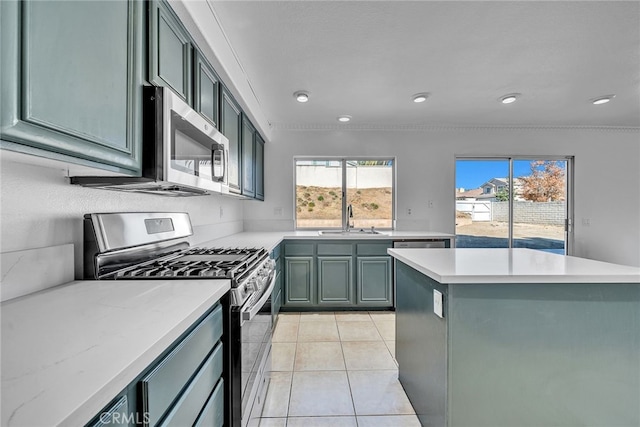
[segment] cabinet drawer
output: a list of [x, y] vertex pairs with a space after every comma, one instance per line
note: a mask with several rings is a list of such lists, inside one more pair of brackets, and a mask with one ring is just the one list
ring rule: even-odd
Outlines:
[[142, 412], [148, 414], [149, 426], [155, 426], [190, 379], [222, 335], [223, 325], [222, 307], [220, 305], [208, 316], [186, 337], [140, 382]]
[[314, 243], [287, 243], [285, 246], [285, 256], [312, 256], [314, 253]]
[[130, 416], [127, 397], [126, 395], [120, 397], [116, 402], [102, 411], [94, 422], [87, 425], [87, 427], [104, 427], [111, 426], [109, 427], [119, 426], [126, 427], [129, 425], [128, 420]]
[[356, 251], [358, 256], [370, 256], [387, 255], [387, 249], [392, 247], [392, 245], [390, 241], [386, 242], [368, 243], [358, 243]]
[[193, 425], [219, 379], [222, 374], [223, 368], [223, 344], [219, 343], [205, 362], [166, 418], [162, 421], [161, 426], [180, 426]]
[[317, 255], [352, 255], [353, 251], [353, 245], [350, 243], [318, 243], [317, 248]]
[[200, 416], [194, 425], [196, 427], [219, 427], [223, 426], [224, 420], [224, 381], [221, 379], [208, 401]]

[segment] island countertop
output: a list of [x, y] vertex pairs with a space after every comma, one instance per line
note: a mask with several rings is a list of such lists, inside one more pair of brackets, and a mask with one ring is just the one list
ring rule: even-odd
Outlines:
[[551, 253], [537, 250], [519, 248], [511, 249], [489, 248], [490, 249], [459, 248], [455, 249], [387, 249], [390, 255], [434, 280], [444, 284], [528, 283], [640, 283], [640, 268]]

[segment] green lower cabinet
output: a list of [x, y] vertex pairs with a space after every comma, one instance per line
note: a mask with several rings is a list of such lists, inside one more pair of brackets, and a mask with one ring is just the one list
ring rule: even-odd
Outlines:
[[101, 412], [87, 427], [108, 427], [106, 426], [115, 427], [128, 427], [134, 423], [135, 414], [130, 414], [129, 406], [126, 394], [119, 398], [116, 402]]
[[296, 240], [283, 244], [286, 266], [284, 272], [285, 285], [283, 307], [288, 308], [348, 309], [393, 308], [393, 296], [392, 259], [386, 252], [393, 242], [387, 241], [312, 240], [308, 241]]
[[308, 257], [285, 257], [285, 304], [290, 307], [297, 306], [311, 306], [315, 304], [315, 299], [313, 293], [315, 288], [314, 277], [314, 258], [310, 256]]
[[393, 307], [392, 279], [392, 264], [390, 256], [377, 256], [375, 257], [357, 257], [357, 301], [358, 305]]
[[355, 301], [354, 295], [353, 276], [353, 258], [350, 256], [331, 257], [317, 256], [318, 270], [318, 304], [334, 306], [343, 305], [353, 305]]

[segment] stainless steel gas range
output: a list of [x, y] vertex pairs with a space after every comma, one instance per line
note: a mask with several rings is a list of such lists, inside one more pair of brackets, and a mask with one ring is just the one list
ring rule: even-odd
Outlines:
[[228, 420], [232, 426], [246, 426], [251, 419], [260, 416], [268, 387], [272, 336], [271, 295], [275, 282], [275, 263], [264, 248], [219, 248], [189, 247], [188, 238], [194, 233], [187, 213], [138, 212], [134, 213], [106, 213], [86, 214], [84, 220], [84, 275], [86, 279], [111, 280], [210, 280], [229, 279], [231, 283], [230, 300], [225, 330], [228, 334], [225, 364], [228, 375], [227, 401]]

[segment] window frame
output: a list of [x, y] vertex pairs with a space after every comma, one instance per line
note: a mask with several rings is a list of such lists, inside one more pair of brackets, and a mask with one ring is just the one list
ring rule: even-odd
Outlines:
[[[517, 189], [514, 174], [514, 161], [527, 160], [566, 161], [566, 207], [565, 212], [566, 216], [565, 221], [565, 255], [573, 255], [575, 249], [574, 230], [574, 185], [575, 156], [571, 155], [467, 155], [455, 154], [453, 171], [454, 189], [455, 195], [455, 183], [457, 175], [457, 161], [462, 160], [477, 161], [506, 161], [508, 164], [508, 181], [506, 188], [509, 194], [508, 215], [509, 219], [508, 236], [508, 249], [513, 248], [514, 236], [514, 221], [513, 223], [514, 211], [515, 192]], [[456, 225], [455, 200], [454, 197], [453, 222], [454, 235], [457, 235]]]
[[[346, 188], [347, 190], [347, 162], [352, 161], [392, 161], [392, 196], [391, 209], [392, 215], [390, 228], [384, 227], [376, 228], [380, 230], [395, 230], [396, 226], [396, 208], [397, 158], [394, 156], [294, 156], [293, 161], [293, 201], [292, 205], [294, 226], [294, 230], [301, 231], [334, 230], [345, 229], [346, 225], [344, 220], [347, 207]], [[297, 161], [336, 162], [341, 162], [342, 176], [341, 227], [324, 227], [310, 228], [312, 227], [299, 228], [296, 208], [297, 194], [296, 196], [297, 184]]]

